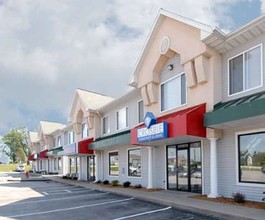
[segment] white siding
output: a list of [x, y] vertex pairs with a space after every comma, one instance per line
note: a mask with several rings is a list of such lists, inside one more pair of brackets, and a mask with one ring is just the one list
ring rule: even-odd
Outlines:
[[[235, 135], [239, 130], [224, 130], [223, 137], [218, 142], [217, 151], [218, 181], [218, 193], [222, 196], [231, 197], [232, 193], [240, 192], [246, 195], [246, 200], [262, 201], [260, 200], [265, 196], [261, 193], [265, 190], [265, 184], [241, 184], [243, 183], [238, 184], [237, 178], [238, 170], [237, 163], [238, 165], [238, 160], [236, 152], [237, 150]], [[253, 127], [244, 130], [254, 129]]]
[[[232, 50], [228, 51], [222, 55], [222, 97], [223, 101], [226, 101], [234, 99], [248, 95], [265, 90], [265, 80], [264, 73], [265, 75], [264, 66], [264, 50], [265, 34], [263, 34], [251, 41]], [[262, 43], [262, 47], [263, 49], [262, 53], [263, 59], [263, 87], [262, 87], [252, 90], [238, 94], [230, 96], [231, 97], [228, 96], [229, 88], [228, 82], [229, 78], [228, 67], [228, 59], [235, 56], [240, 53], [260, 44]]]

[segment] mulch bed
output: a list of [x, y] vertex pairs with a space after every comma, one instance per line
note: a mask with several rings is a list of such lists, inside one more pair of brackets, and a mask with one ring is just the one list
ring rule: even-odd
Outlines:
[[121, 185], [113, 186], [110, 184], [105, 184], [107, 185], [100, 183], [99, 185], [103, 186], [103, 187], [118, 188], [130, 189], [143, 191], [148, 192], [160, 191], [164, 189], [158, 188], [152, 188], [148, 189], [143, 187], [141, 188], [137, 188], [133, 186], [125, 187], [124, 187]]
[[200, 199], [209, 201], [223, 203], [246, 207], [251, 208], [264, 209], [265, 211], [265, 202], [261, 202], [247, 201], [244, 203], [237, 203], [231, 198], [220, 197], [216, 198], [209, 198], [205, 195], [197, 195], [189, 197], [191, 198]]

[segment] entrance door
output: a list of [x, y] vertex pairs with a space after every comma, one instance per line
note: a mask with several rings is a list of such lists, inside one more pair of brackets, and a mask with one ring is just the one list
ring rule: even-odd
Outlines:
[[201, 193], [202, 192], [201, 171], [201, 150], [200, 141], [195, 143], [190, 143], [171, 146], [167, 147], [167, 168], [168, 189], [185, 191]]
[[89, 156], [87, 158], [87, 180], [90, 181], [95, 181], [95, 156], [93, 155]]
[[188, 153], [188, 149], [178, 149], [177, 152], [177, 189], [180, 190], [185, 191], [189, 191], [189, 168]]

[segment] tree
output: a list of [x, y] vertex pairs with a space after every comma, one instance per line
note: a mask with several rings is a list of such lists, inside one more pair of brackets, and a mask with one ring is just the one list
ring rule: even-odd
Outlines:
[[2, 137], [2, 141], [4, 145], [3, 150], [4, 153], [9, 156], [12, 161], [13, 162], [17, 162], [19, 161], [24, 162], [26, 157], [28, 157], [30, 154], [31, 153], [29, 148], [28, 141], [28, 132], [26, 128], [22, 127], [23, 128], [15, 128], [10, 130], [7, 134]]

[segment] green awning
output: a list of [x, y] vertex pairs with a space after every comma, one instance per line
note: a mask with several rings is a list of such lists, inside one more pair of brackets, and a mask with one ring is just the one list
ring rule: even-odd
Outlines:
[[214, 106], [214, 110], [211, 112], [207, 112], [204, 116], [204, 125], [207, 127], [214, 127], [214, 125], [222, 124], [228, 122], [244, 119], [253, 117], [265, 114], [265, 92], [261, 92], [251, 95], [247, 96], [233, 100], [225, 102], [221, 102], [217, 104]]
[[89, 144], [89, 149], [95, 150], [108, 148], [109, 147], [116, 146], [129, 145], [130, 143], [131, 137], [130, 130], [129, 130], [127, 131], [126, 131], [118, 133], [104, 137], [99, 138], [97, 139], [93, 142]]
[[58, 147], [54, 148], [53, 148], [48, 151], [49, 152], [50, 152], [54, 155], [56, 155], [58, 152], [63, 151], [63, 146]]

